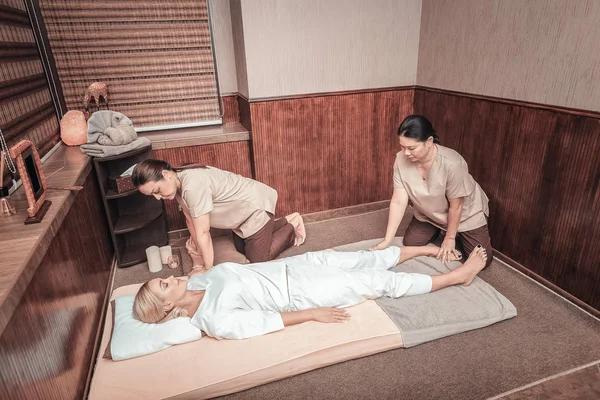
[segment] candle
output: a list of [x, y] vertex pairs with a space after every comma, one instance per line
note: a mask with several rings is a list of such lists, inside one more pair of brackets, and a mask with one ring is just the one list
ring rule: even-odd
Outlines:
[[173, 255], [168, 258], [168, 266], [173, 269], [174, 269], [178, 268], [180, 264], [180, 260], [178, 255]]
[[152, 246], [148, 248], [147, 247], [146, 252], [149, 271], [154, 273], [162, 270], [162, 264], [160, 254], [159, 247], [155, 246]]
[[171, 246], [163, 246], [159, 248], [159, 249], [161, 261], [162, 264], [168, 264], [169, 261], [168, 260], [171, 255], [172, 257], [172, 250]]

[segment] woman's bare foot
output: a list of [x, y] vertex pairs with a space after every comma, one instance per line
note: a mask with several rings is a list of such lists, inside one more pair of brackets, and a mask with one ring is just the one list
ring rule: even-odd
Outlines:
[[303, 219], [299, 213], [293, 213], [286, 217], [287, 221], [293, 225], [295, 232], [295, 240], [294, 245], [299, 246], [303, 244], [306, 238], [306, 231], [304, 226]]
[[299, 225], [297, 231], [296, 229], [296, 234], [298, 238], [298, 246], [302, 245], [305, 242], [306, 238], [306, 230], [304, 224], [303, 219], [301, 215], [298, 215]]
[[454, 271], [460, 275], [460, 280], [462, 285], [467, 286], [471, 284], [475, 276], [485, 267], [487, 259], [487, 254], [485, 248], [478, 246], [471, 253], [468, 258], [463, 265]]

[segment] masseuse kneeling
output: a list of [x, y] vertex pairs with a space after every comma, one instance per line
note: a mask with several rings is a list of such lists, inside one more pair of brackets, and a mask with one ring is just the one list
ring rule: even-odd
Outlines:
[[372, 249], [382, 249], [389, 246], [403, 218], [409, 199], [414, 209], [414, 215], [404, 235], [404, 246], [422, 246], [431, 241], [441, 242], [438, 258], [446, 261], [452, 253], [457, 258], [459, 254], [456, 248], [458, 240], [466, 254], [470, 254], [478, 244], [486, 249], [488, 255], [486, 266], [492, 262], [492, 248], [487, 223], [489, 213], [487, 196], [469, 173], [467, 164], [461, 155], [449, 148], [439, 145], [439, 139], [430, 121], [419, 115], [410, 115], [402, 122], [398, 130], [399, 141], [402, 151], [398, 152], [394, 166], [394, 190], [391, 203], [385, 239]]
[[302, 217], [297, 213], [276, 220], [273, 218], [277, 200], [277, 192], [265, 184], [230, 172], [207, 166], [188, 166], [180, 168], [173, 168], [165, 161], [148, 159], [137, 164], [133, 171], [132, 178], [133, 183], [144, 195], [151, 195], [158, 199], [177, 200], [184, 214], [191, 237], [187, 247], [194, 262], [194, 268], [211, 269], [214, 262], [214, 253], [210, 231], [210, 227], [233, 230], [236, 249], [245, 255], [249, 261], [254, 263], [268, 261], [278, 256], [281, 252], [294, 244], [299, 245], [305, 241], [305, 231]]

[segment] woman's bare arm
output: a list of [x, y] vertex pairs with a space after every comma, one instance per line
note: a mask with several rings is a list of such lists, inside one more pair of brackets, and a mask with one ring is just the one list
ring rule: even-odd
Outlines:
[[386, 232], [384, 240], [372, 248], [370, 250], [378, 250], [388, 248], [395, 236], [398, 228], [404, 216], [409, 199], [406, 190], [402, 189], [394, 189], [393, 195], [390, 203], [390, 207]]
[[210, 234], [210, 215], [208, 213], [196, 218], [192, 218], [192, 224], [194, 228], [194, 232], [193, 239], [197, 246], [198, 250], [204, 261], [204, 268], [208, 270], [213, 267], [214, 261], [214, 252], [211, 235]]
[[282, 312], [281, 316], [285, 327], [286, 326], [294, 325], [309, 321], [316, 321], [326, 323], [336, 323], [343, 322], [349, 319], [350, 316], [346, 310], [339, 308], [323, 307], [321, 308], [314, 308], [300, 311]]
[[453, 254], [456, 258], [459, 252], [455, 249], [456, 243], [456, 238], [458, 227], [460, 223], [463, 205], [464, 203], [464, 198], [456, 198], [454, 199], [449, 199], [448, 222], [446, 233], [444, 240], [437, 255], [437, 257], [442, 259], [442, 261], [447, 261]]

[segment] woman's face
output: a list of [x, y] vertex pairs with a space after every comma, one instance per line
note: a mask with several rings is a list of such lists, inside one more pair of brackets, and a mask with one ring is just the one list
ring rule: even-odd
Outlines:
[[183, 298], [187, 289], [187, 277], [176, 278], [171, 276], [167, 278], [156, 278], [149, 281], [149, 287], [152, 293], [162, 301], [167, 309], [172, 308], [177, 302]]
[[156, 199], [161, 200], [161, 199], [170, 200], [174, 199], [177, 193], [178, 184], [178, 180], [177, 176], [174, 172], [165, 170], [162, 174], [164, 178], [158, 181], [150, 181], [139, 187], [138, 190], [142, 193], [146, 195], [153, 195]]
[[427, 141], [423, 142], [413, 138], [408, 138], [403, 136], [399, 136], [399, 141], [401, 148], [401, 150], [408, 159], [412, 162], [420, 162], [425, 160], [428, 153], [433, 143], [433, 139], [431, 136]]

